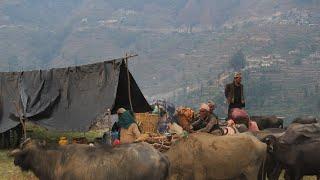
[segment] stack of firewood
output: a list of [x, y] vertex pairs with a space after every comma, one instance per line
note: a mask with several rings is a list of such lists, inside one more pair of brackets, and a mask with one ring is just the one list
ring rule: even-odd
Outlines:
[[161, 135], [159, 136], [153, 136], [152, 138], [152, 136], [148, 138], [145, 142], [149, 143], [149, 144], [153, 145], [153, 147], [157, 149], [161, 152], [165, 151], [170, 149], [171, 143], [170, 139], [165, 136]]
[[139, 140], [139, 141], [143, 141], [148, 143], [152, 145], [155, 148], [161, 152], [163, 152], [169, 150], [171, 145], [173, 140], [174, 142], [175, 136], [167, 136], [159, 134], [154, 133], [150, 133], [148, 134], [143, 134]]

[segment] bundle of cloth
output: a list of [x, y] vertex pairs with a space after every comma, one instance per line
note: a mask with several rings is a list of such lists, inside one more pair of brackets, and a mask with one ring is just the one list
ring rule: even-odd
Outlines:
[[237, 108], [235, 108], [231, 110], [231, 112], [229, 120], [230, 121], [229, 124], [232, 124], [233, 121], [236, 124], [243, 124], [247, 126], [248, 130], [252, 132], [259, 131], [259, 129], [257, 123], [254, 121], [250, 120], [250, 117], [248, 113], [243, 109]]

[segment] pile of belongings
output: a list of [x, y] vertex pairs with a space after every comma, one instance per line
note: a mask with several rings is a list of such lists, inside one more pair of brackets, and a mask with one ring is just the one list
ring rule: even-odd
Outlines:
[[161, 113], [161, 111], [167, 112], [170, 118], [172, 118], [175, 111], [175, 109], [176, 109], [174, 104], [164, 100], [154, 100], [151, 104], [152, 110], [153, 108], [153, 113], [156, 114]]
[[147, 134], [143, 134], [135, 141], [138, 142], [146, 142], [150, 144], [155, 148], [161, 152], [163, 152], [169, 150], [172, 143], [172, 138], [174, 137], [170, 134], [169, 133], [164, 135], [159, 134], [155, 133], [145, 133]]
[[235, 108], [234, 107], [231, 111], [230, 117], [232, 121], [233, 121], [237, 124], [245, 124], [249, 131], [254, 132], [259, 131], [259, 129], [257, 123], [255, 121], [251, 121], [249, 116], [247, 112], [243, 109]]
[[244, 109], [234, 108], [231, 111], [231, 112], [230, 116], [233, 121], [237, 124], [245, 124], [248, 128], [249, 124], [249, 116], [247, 112]]
[[180, 127], [182, 126], [180, 126], [175, 123], [169, 123], [169, 131], [165, 133], [162, 134], [158, 133], [146, 133], [141, 135], [136, 141], [137, 142], [146, 142], [150, 144], [155, 148], [162, 152], [169, 150], [171, 145], [176, 141], [181, 138], [183, 137], [187, 137], [188, 135], [189, 134]]

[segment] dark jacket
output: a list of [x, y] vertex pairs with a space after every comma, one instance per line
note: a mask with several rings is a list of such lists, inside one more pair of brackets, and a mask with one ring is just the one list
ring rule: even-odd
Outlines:
[[[244, 93], [243, 89], [243, 85], [241, 83], [239, 87], [240, 93], [238, 93], [236, 92], [237, 88], [234, 82], [231, 83], [226, 85], [225, 90], [225, 97], [227, 98], [229, 105], [233, 106], [231, 105], [237, 104], [238, 106], [245, 107]], [[239, 100], [238, 101], [238, 102], [235, 101]]]

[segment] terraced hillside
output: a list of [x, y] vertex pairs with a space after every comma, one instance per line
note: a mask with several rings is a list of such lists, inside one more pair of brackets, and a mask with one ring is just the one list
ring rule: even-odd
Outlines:
[[[231, 71], [228, 61], [234, 53], [241, 49], [249, 60], [260, 59], [270, 56], [283, 60], [289, 67], [301, 64], [300, 67], [305, 67], [304, 60], [320, 52], [320, 5], [318, 0], [283, 0], [279, 1], [261, 0], [181, 0], [177, 1], [167, 0], [156, 0], [152, 1], [142, 0], [75, 0], [67, 1], [45, 0], [32, 0], [28, 1], [16, 0], [6, 0], [0, 2], [0, 71], [15, 71], [76, 65], [94, 62], [121, 56], [126, 52], [138, 53], [139, 57], [130, 62], [130, 68], [142, 90], [149, 98], [167, 96], [176, 99], [176, 104], [187, 103], [191, 106], [196, 106], [198, 102], [210, 98], [214, 94], [219, 95], [221, 90], [209, 90], [217, 86], [216, 81], [221, 73]], [[288, 86], [287, 90], [301, 88], [290, 84], [301, 84], [294, 77]], [[269, 95], [274, 105], [278, 99], [277, 91], [267, 91], [275, 94]], [[285, 86], [282, 86], [284, 101], [296, 96], [286, 97]], [[198, 91], [192, 97], [185, 96], [186, 92], [192, 93]], [[281, 67], [282, 76], [286, 76], [286, 69]], [[261, 76], [252, 73], [253, 81]], [[248, 100], [255, 94], [248, 93]], [[258, 82], [249, 82], [250, 85]], [[307, 89], [313, 89], [307, 85]]]

